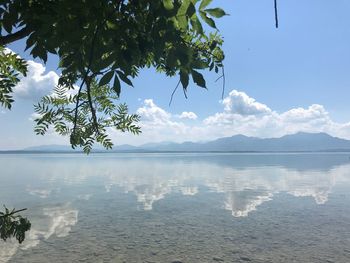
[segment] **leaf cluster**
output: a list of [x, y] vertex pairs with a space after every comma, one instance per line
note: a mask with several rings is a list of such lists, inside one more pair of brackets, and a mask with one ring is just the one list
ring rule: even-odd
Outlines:
[[17, 213], [26, 209], [24, 209], [17, 211], [15, 209], [11, 210], [4, 206], [5, 211], [4, 212], [0, 212], [0, 238], [5, 241], [9, 238], [14, 237], [15, 237], [18, 242], [21, 243], [24, 241], [25, 237], [25, 232], [29, 231], [31, 227], [31, 224], [28, 219], [16, 214]]
[[[107, 149], [111, 149], [113, 145], [112, 141], [108, 135], [108, 129], [115, 129], [122, 132], [130, 132], [134, 134], [138, 134], [142, 131], [137, 124], [139, 121], [139, 116], [134, 114], [128, 114], [128, 109], [127, 105], [117, 103], [118, 97], [114, 89], [107, 85], [100, 86], [94, 79], [90, 84], [89, 92], [83, 91], [79, 94], [80, 102], [76, 108], [78, 94], [70, 94], [70, 90], [65, 86], [57, 86], [54, 90], [53, 94], [42, 98], [40, 102], [34, 106], [35, 110], [39, 117], [35, 119], [35, 132], [40, 135], [46, 134], [50, 128], [60, 135], [66, 136], [70, 136], [70, 141], [73, 148], [78, 146], [83, 148], [84, 152], [89, 153], [93, 147], [95, 142], [99, 143]], [[77, 110], [77, 117], [75, 120], [75, 114]], [[91, 103], [94, 107], [91, 111]]]
[[27, 72], [27, 66], [26, 61], [20, 58], [15, 54], [11, 52], [0, 46], [0, 104], [4, 107], [10, 109], [13, 101], [12, 95], [13, 89], [19, 81], [19, 75], [25, 76]]

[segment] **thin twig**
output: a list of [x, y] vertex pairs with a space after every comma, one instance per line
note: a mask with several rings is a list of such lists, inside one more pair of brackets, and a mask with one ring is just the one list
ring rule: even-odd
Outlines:
[[186, 99], [188, 99], [187, 94], [185, 89], [183, 89], [183, 92]]
[[0, 217], [4, 217], [11, 216], [17, 213], [22, 212], [27, 210], [27, 208], [25, 208], [23, 209], [17, 210], [12, 212], [8, 214], [5, 214], [1, 216]]
[[173, 97], [175, 93], [179, 86], [180, 82], [180, 79], [176, 86], [171, 95], [171, 97], [169, 102], [169, 106], [170, 108], [173, 98]]
[[222, 99], [223, 101], [224, 97], [226, 82], [225, 73], [224, 66], [222, 66], [222, 77], [223, 81], [222, 94]]
[[221, 98], [222, 96], [222, 100], [224, 97], [226, 82], [224, 67], [223, 65], [222, 67], [222, 75], [218, 77], [215, 81], [216, 82], [220, 80], [221, 79], [223, 79], [222, 94]]
[[278, 17], [278, 13], [277, 0], [274, 0], [274, 4], [275, 18], [275, 25], [277, 29], [279, 25]]
[[223, 75], [219, 76], [215, 81], [216, 82], [220, 80], [222, 77], [223, 79]]

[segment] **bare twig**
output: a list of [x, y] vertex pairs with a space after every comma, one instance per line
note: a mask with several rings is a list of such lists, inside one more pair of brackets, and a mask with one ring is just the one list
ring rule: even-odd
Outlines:
[[223, 75], [219, 76], [215, 81], [216, 82], [220, 80], [222, 77], [223, 79]]
[[275, 25], [277, 29], [279, 27], [278, 14], [277, 0], [274, 0], [274, 4], [275, 18]]
[[0, 214], [0, 217], [5, 217], [11, 216], [17, 213], [22, 212], [27, 210], [27, 208], [22, 209], [18, 210], [11, 212], [12, 213], [2, 215], [2, 216]]
[[174, 95], [179, 86], [180, 82], [180, 79], [176, 86], [171, 95], [170, 102], [169, 100], [169, 105], [170, 107], [173, 99], [173, 97]]
[[187, 90], [183, 89], [183, 92], [186, 99], [188, 98], [187, 95], [186, 91]]
[[221, 98], [222, 96], [222, 100], [224, 97], [226, 82], [225, 73], [224, 66], [222, 66], [222, 75], [218, 77], [215, 81], [216, 82], [220, 80], [221, 79], [223, 79], [222, 94]]
[[224, 66], [222, 66], [222, 77], [223, 81], [222, 92], [222, 99], [224, 99], [225, 88], [226, 84], [226, 80]]

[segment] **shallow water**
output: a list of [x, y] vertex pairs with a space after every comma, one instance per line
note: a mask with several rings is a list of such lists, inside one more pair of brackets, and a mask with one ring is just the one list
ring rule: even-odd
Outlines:
[[0, 155], [0, 202], [12, 207], [29, 209], [25, 214], [32, 221], [32, 229], [21, 246], [13, 242], [0, 242], [0, 262], [172, 262], [350, 262], [350, 154], [209, 154], [94, 154], [86, 157], [78, 154], [64, 154]]

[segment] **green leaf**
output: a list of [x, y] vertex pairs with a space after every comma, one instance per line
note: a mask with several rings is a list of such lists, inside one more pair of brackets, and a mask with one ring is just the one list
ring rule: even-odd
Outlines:
[[186, 90], [188, 86], [189, 82], [189, 75], [183, 71], [180, 71], [180, 80], [184, 90]]
[[115, 76], [114, 80], [113, 89], [116, 93], [118, 96], [119, 98], [121, 91], [121, 86], [118, 76]]
[[192, 28], [196, 31], [197, 34], [202, 35], [203, 35], [204, 32], [203, 29], [202, 25], [197, 16], [193, 16], [195, 17], [192, 17], [190, 21], [191, 23]]
[[178, 23], [180, 28], [186, 30], [188, 25], [188, 21], [186, 16], [188, 12], [190, 3], [191, 3], [190, 0], [183, 0], [180, 7], [179, 8], [176, 17]]
[[165, 9], [170, 10], [172, 10], [174, 8], [173, 1], [171, 0], [163, 0], [163, 4], [165, 8]]
[[31, 47], [35, 44], [37, 39], [35, 38], [35, 34], [31, 34], [27, 39], [26, 42], [26, 46], [25, 51]]
[[12, 26], [13, 26], [11, 22], [10, 15], [8, 12], [5, 12], [3, 16], [2, 24], [3, 28], [8, 32], [6, 33], [11, 33], [12, 31]]
[[187, 11], [189, 8], [189, 6], [191, 2], [190, 0], [183, 0], [180, 7], [179, 7], [178, 11], [177, 16], [182, 16], [186, 15]]
[[191, 71], [192, 75], [193, 81], [199, 86], [203, 88], [206, 88], [206, 82], [202, 74], [194, 70]]
[[133, 87], [133, 84], [132, 83], [123, 72], [119, 71], [117, 71], [118, 74], [120, 78], [124, 83], [128, 84], [128, 85]]
[[97, 63], [94, 63], [94, 66], [99, 70], [100, 70], [104, 69], [108, 67], [115, 62], [116, 58], [114, 53], [109, 53], [111, 54], [105, 54], [99, 59]]
[[199, 7], [199, 10], [202, 10], [209, 5], [212, 1], [213, 0], [202, 0], [202, 1]]
[[99, 86], [102, 86], [108, 84], [111, 80], [114, 75], [114, 71], [110, 71], [108, 72], [101, 78], [99, 82]]
[[189, 18], [190, 18], [196, 13], [196, 9], [193, 3], [191, 2], [190, 2], [186, 13]]
[[209, 9], [203, 10], [208, 13], [212, 16], [216, 18], [220, 18], [226, 15], [227, 15], [223, 9], [219, 8], [212, 8], [214, 9]]
[[200, 10], [200, 15], [203, 20], [211, 27], [216, 29], [216, 26], [214, 20], [208, 17], [205, 12], [201, 11]]

